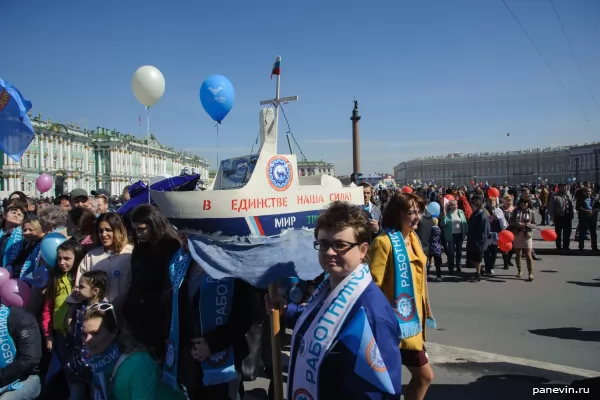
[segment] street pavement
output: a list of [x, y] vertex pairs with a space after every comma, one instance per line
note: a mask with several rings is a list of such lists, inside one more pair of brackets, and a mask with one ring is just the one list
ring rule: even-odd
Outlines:
[[[503, 271], [499, 257], [494, 276], [475, 283], [465, 279], [473, 273], [467, 268], [463, 277], [443, 276], [443, 282], [429, 282], [429, 288], [433, 312], [437, 321], [438, 329], [427, 331], [428, 354], [436, 377], [425, 399], [436, 400], [480, 400], [546, 398], [564, 399], [564, 394], [540, 394], [539, 389], [563, 390], [576, 379], [600, 377], [600, 302], [600, 257], [544, 255], [542, 261], [535, 262], [535, 280], [531, 282], [516, 278], [516, 267]], [[265, 400], [268, 380], [260, 378], [255, 381], [245, 383], [247, 400]], [[405, 368], [402, 383], [407, 384], [411, 376]], [[600, 398], [600, 393], [594, 393], [589, 398]]]

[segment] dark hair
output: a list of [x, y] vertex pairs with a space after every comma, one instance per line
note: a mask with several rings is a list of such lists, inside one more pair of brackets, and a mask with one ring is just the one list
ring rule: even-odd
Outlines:
[[[146, 204], [143, 204], [136, 207], [133, 211], [130, 218], [131, 223], [145, 223], [152, 234], [148, 242], [151, 244], [155, 244], [162, 240], [174, 240], [180, 245], [182, 240], [164, 215], [154, 206]], [[133, 237], [137, 245], [137, 234]]]
[[399, 192], [390, 198], [388, 204], [385, 208], [382, 217], [382, 227], [390, 229], [400, 229], [400, 214], [409, 212], [414, 203], [420, 212], [424, 212], [425, 208], [425, 203], [422, 198], [412, 193], [403, 193]]
[[[138, 350], [144, 350], [144, 347], [138, 342], [124, 329], [119, 327], [116, 315], [116, 311], [113, 304], [113, 307], [109, 310], [104, 311], [97, 307], [89, 307], [84, 314], [83, 319], [84, 322], [91, 319], [100, 318], [102, 321], [100, 326], [105, 329], [110, 333], [116, 335], [116, 342], [122, 354], [126, 354]], [[104, 305], [108, 303], [100, 303]]]
[[90, 285], [90, 287], [94, 289], [96, 288], [99, 290], [98, 295], [98, 299], [102, 300], [106, 297], [108, 286], [108, 281], [107, 274], [103, 271], [94, 270], [96, 271], [88, 271], [82, 274], [82, 277], [85, 278]]
[[54, 205], [60, 206], [63, 200], [68, 200], [66, 201], [70, 202], [70, 198], [68, 195], [64, 195], [64, 194], [59, 196], [54, 199], [53, 204]]
[[117, 214], [113, 212], [107, 212], [99, 216], [96, 221], [96, 233], [99, 228], [101, 223], [104, 222], [108, 223], [111, 228], [113, 232], [113, 246], [115, 253], [120, 253], [123, 249], [128, 243], [128, 238], [126, 229], [122, 218]]
[[[74, 260], [72, 269], [66, 273], [72, 286], [76, 284], [75, 280], [78, 268], [85, 255], [83, 248], [79, 242], [74, 240], [68, 240], [58, 245], [57, 251], [68, 251], [74, 253]], [[47, 298], [54, 304], [57, 291], [57, 282], [59, 278], [63, 276], [62, 272], [58, 266], [58, 259], [53, 269], [52, 280], [48, 283], [46, 293]]]
[[519, 199], [519, 206], [520, 208], [521, 204], [527, 204], [529, 209], [530, 208], [532, 207], [532, 202], [530, 198], [528, 197], [523, 197]]
[[337, 232], [349, 228], [353, 228], [356, 238], [358, 243], [369, 243], [371, 240], [371, 232], [368, 226], [368, 220], [365, 212], [362, 207], [345, 202], [339, 201], [335, 201], [326, 209], [318, 217], [314, 231], [315, 240], [317, 239], [319, 231], [325, 229]]
[[96, 223], [96, 216], [94, 212], [88, 208], [77, 207], [68, 211], [69, 217], [73, 223], [79, 230], [81, 232], [85, 234], [90, 234], [94, 239], [97, 234], [95, 227]]
[[21, 210], [24, 215], [27, 214], [28, 206], [28, 204], [26, 200], [16, 199], [12, 199], [14, 200], [9, 200], [7, 206], [5, 210], [5, 213], [15, 208]]
[[17, 195], [21, 201], [26, 202], [27, 202], [27, 196], [21, 191], [13, 191], [8, 197], [9, 201], [13, 195]]

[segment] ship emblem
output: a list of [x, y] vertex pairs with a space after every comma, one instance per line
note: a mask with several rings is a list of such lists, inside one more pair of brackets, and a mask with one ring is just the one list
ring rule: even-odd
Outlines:
[[288, 189], [292, 182], [293, 178], [293, 174], [290, 162], [287, 158], [278, 155], [271, 158], [268, 163], [267, 170], [267, 177], [272, 188], [278, 191], [284, 191]]

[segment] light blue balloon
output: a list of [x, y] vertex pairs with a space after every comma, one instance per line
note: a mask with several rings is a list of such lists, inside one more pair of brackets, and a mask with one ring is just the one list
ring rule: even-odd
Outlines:
[[427, 207], [427, 211], [430, 213], [433, 218], [437, 218], [439, 216], [440, 212], [440, 207], [439, 203], [435, 202], [430, 202]]
[[221, 122], [228, 114], [232, 108], [235, 98], [235, 91], [232, 84], [226, 77], [219, 75], [213, 75], [208, 78], [202, 83], [199, 94], [201, 103], [204, 109], [207, 113], [214, 121]]
[[41, 251], [42, 257], [45, 262], [49, 268], [54, 268], [56, 264], [57, 256], [57, 250], [58, 246], [67, 240], [64, 235], [54, 232], [45, 236], [42, 241], [41, 247]]

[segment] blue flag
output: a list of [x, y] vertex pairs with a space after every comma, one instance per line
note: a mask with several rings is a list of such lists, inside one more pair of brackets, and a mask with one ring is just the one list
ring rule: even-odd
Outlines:
[[357, 357], [354, 372], [368, 382], [381, 390], [391, 394], [395, 394], [394, 386], [392, 382], [380, 352], [363, 308], [361, 307], [357, 314], [341, 334], [339, 340]]
[[12, 159], [18, 162], [29, 145], [34, 138], [34, 131], [27, 113], [32, 107], [31, 102], [25, 99], [17, 89], [11, 84], [0, 79], [0, 149]]

